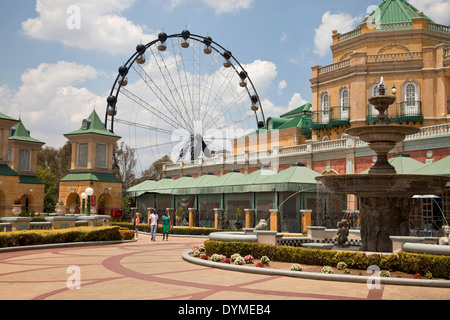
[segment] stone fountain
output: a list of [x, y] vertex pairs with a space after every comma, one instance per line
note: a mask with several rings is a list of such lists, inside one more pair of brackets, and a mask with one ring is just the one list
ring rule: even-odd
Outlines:
[[382, 78], [378, 87], [379, 95], [369, 99], [370, 104], [374, 105], [379, 112], [377, 125], [372, 126], [351, 128], [346, 130], [347, 134], [357, 137], [368, 144], [371, 149], [377, 154], [377, 160], [367, 175], [347, 175], [319, 177], [315, 179], [322, 183], [329, 192], [336, 194], [353, 194], [360, 198], [361, 230], [362, 250], [374, 252], [392, 252], [392, 242], [390, 236], [410, 236], [409, 221], [409, 200], [415, 195], [442, 194], [450, 177], [417, 175], [404, 175], [397, 174], [395, 168], [389, 164], [387, 156], [390, 150], [394, 149], [397, 143], [402, 142], [408, 135], [417, 134], [421, 130], [415, 127], [399, 125], [390, 125], [386, 123], [388, 107], [396, 101], [396, 96], [386, 95], [386, 87]]

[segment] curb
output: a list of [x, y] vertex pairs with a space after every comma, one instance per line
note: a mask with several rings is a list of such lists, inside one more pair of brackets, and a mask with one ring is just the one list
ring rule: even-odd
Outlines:
[[231, 271], [248, 273], [275, 276], [282, 276], [307, 279], [316, 280], [345, 282], [362, 283], [371, 284], [376, 280], [379, 284], [392, 285], [412, 286], [431, 287], [450, 288], [450, 281], [444, 280], [429, 280], [419, 279], [421, 280], [409, 279], [393, 278], [375, 277], [344, 275], [324, 274], [320, 273], [302, 272], [291, 271], [266, 268], [249, 267], [239, 266], [221, 263], [203, 260], [190, 256], [191, 250], [187, 250], [182, 255], [183, 260], [190, 263], [207, 267]]

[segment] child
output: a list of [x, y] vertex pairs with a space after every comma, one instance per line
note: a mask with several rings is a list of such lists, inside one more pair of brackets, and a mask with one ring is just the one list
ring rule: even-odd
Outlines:
[[139, 214], [137, 211], [134, 221], [134, 226], [135, 236], [135, 240], [138, 240], [138, 232], [140, 220], [139, 215]]

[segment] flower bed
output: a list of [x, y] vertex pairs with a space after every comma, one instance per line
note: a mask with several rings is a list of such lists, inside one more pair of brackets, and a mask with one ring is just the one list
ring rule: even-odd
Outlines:
[[[270, 261], [270, 268], [285, 270], [291, 270], [294, 264], [299, 265], [303, 272], [324, 272], [336, 274], [345, 274], [365, 276], [370, 276], [374, 272], [368, 273], [366, 270], [371, 266], [378, 266], [380, 270], [380, 276], [403, 278], [414, 278], [419, 279], [419, 274], [423, 279], [450, 280], [450, 257], [421, 254], [414, 254], [403, 252], [397, 254], [382, 256], [378, 254], [367, 255], [363, 252], [355, 252], [335, 251], [268, 245], [253, 243], [205, 241], [205, 255], [219, 254], [224, 258], [239, 255], [243, 257], [249, 256], [256, 257], [260, 259], [264, 256], [268, 257]], [[253, 259], [253, 264], [243, 264], [253, 266], [262, 260]], [[324, 266], [330, 267], [323, 271]], [[240, 265], [237, 260], [233, 263]]]

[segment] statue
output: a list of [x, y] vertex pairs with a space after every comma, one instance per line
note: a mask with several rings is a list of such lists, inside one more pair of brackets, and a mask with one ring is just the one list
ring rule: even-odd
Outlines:
[[261, 219], [259, 223], [255, 228], [255, 230], [266, 230], [267, 226], [267, 224], [266, 220], [262, 219]]
[[337, 241], [338, 247], [344, 247], [349, 245], [345, 244], [348, 242], [349, 229], [348, 225], [348, 221], [345, 219], [344, 219], [337, 223], [338, 231], [337, 235], [338, 237]]
[[446, 225], [442, 226], [442, 231], [443, 229], [444, 236], [439, 239], [439, 245], [450, 245], [450, 227], [449, 225]]
[[386, 85], [384, 81], [384, 77], [381, 77], [380, 82], [377, 87], [378, 91], [378, 95], [382, 96], [386, 95]]

